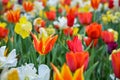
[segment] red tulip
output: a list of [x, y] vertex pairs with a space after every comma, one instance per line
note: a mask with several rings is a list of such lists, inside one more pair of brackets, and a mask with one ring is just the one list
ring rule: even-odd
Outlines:
[[116, 77], [120, 79], [120, 51], [119, 50], [117, 51], [112, 53], [112, 65], [115, 76]]
[[67, 43], [69, 50], [75, 52], [82, 52], [83, 50], [82, 42], [78, 39], [78, 36], [76, 36], [72, 39], [74, 40], [68, 40]]
[[8, 29], [0, 27], [0, 39], [3, 38], [5, 38], [8, 34]]
[[75, 15], [74, 11], [71, 9], [67, 15], [67, 24], [70, 28], [71, 27], [74, 25]]
[[100, 24], [96, 23], [92, 23], [86, 27], [86, 32], [88, 36], [89, 37], [93, 39], [96, 39], [100, 37], [101, 36], [102, 26]]
[[101, 36], [104, 42], [107, 43], [114, 42], [114, 37], [113, 33], [112, 33], [108, 31], [102, 31], [102, 32]]
[[109, 8], [113, 8], [114, 6], [113, 2], [115, 1], [113, 0], [109, 0]]
[[5, 5], [10, 1], [8, 0], [2, 0], [2, 4]]
[[87, 52], [80, 52], [72, 53], [74, 52], [70, 52], [66, 53], [66, 59], [67, 63], [73, 73], [76, 69], [77, 69], [83, 66], [84, 66], [84, 71], [85, 71], [88, 65], [89, 57], [89, 53]]
[[[67, 36], [70, 35], [71, 37], [73, 33], [73, 29], [70, 27], [63, 29], [63, 33]], [[57, 26], [56, 25], [56, 27], [57, 27]]]
[[88, 37], [85, 37], [84, 40], [86, 44], [86, 46], [89, 46], [93, 40], [93, 45], [92, 43], [91, 47], [94, 46], [95, 47], [97, 45], [98, 41], [98, 39], [92, 39]]
[[98, 9], [99, 5], [101, 0], [91, 0], [91, 4], [92, 6], [95, 10]]
[[79, 22], [84, 25], [87, 25], [91, 23], [92, 21], [92, 13], [90, 12], [81, 12], [83, 13], [79, 13], [78, 16]]
[[56, 12], [54, 11], [48, 11], [50, 12], [46, 12], [46, 17], [47, 15], [48, 20], [52, 21], [55, 20], [56, 16]]

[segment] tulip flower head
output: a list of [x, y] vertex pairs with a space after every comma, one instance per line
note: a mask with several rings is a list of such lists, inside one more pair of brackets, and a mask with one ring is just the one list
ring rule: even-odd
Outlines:
[[83, 50], [83, 48], [81, 40], [78, 39], [78, 36], [76, 36], [72, 39], [74, 40], [68, 40], [67, 43], [69, 50], [75, 52], [82, 52]]
[[31, 33], [33, 40], [34, 47], [39, 54], [43, 55], [48, 54], [48, 51], [49, 53], [52, 49], [58, 37], [57, 35], [55, 36], [50, 36], [46, 38], [42, 37], [42, 39], [41, 37], [39, 41], [35, 35]]
[[101, 0], [91, 0], [91, 5], [95, 10], [98, 9], [99, 5]]
[[80, 23], [83, 25], [89, 25], [92, 21], [92, 13], [90, 12], [82, 12], [78, 14], [78, 18]]
[[111, 57], [112, 57], [112, 63], [113, 71], [115, 75], [115, 77], [120, 79], [120, 49], [116, 50], [113, 50]]
[[70, 68], [72, 72], [76, 71], [76, 70], [84, 65], [84, 72], [86, 69], [88, 64], [89, 58], [89, 53], [87, 52], [79, 52], [73, 53], [72, 51], [67, 53], [66, 54], [66, 59], [67, 63]]
[[92, 23], [86, 27], [86, 32], [88, 36], [89, 37], [93, 39], [96, 39], [100, 37], [101, 35], [102, 30], [102, 26], [100, 24], [96, 23]]
[[22, 4], [25, 11], [28, 12], [32, 11], [34, 7], [34, 4], [32, 2], [28, 1], [24, 1], [23, 4]]
[[11, 11], [7, 11], [7, 13], [5, 15], [8, 21], [8, 22], [17, 23], [19, 21], [20, 15], [20, 11], [18, 10], [12, 11], [14, 10], [9, 10]]
[[5, 28], [7, 24], [5, 23], [0, 23], [0, 39], [4, 38], [8, 35], [8, 31], [10, 31], [6, 28]]
[[62, 66], [61, 72], [59, 72], [59, 70], [55, 67], [57, 66], [54, 66], [51, 62], [51, 65], [55, 73], [54, 74], [54, 79], [52, 80], [84, 80], [83, 71], [83, 66], [75, 71], [74, 75], [72, 77], [72, 74], [68, 66], [65, 64]]

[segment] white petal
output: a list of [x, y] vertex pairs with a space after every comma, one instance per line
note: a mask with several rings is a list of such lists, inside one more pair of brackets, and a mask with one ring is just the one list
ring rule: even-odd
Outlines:
[[0, 55], [1, 57], [4, 56], [4, 52], [6, 48], [6, 46], [2, 46], [0, 49]]
[[7, 58], [8, 59], [12, 59], [16, 58], [16, 50], [14, 48], [9, 54]]
[[41, 64], [38, 69], [38, 72], [40, 80], [49, 80], [50, 76], [50, 70], [48, 66], [43, 64]]

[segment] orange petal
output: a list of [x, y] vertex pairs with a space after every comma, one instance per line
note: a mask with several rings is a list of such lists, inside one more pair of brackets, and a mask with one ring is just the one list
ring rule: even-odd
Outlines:
[[61, 73], [63, 77], [64, 80], [72, 80], [72, 74], [69, 68], [66, 64], [64, 64], [61, 71], [63, 71]]
[[73, 80], [84, 80], [83, 71], [84, 66], [82, 66], [82, 67], [76, 70], [74, 75]]
[[55, 65], [51, 63], [51, 65], [55, 73], [54, 74], [54, 80], [64, 80], [62, 77], [62, 76], [59, 71], [56, 67], [57, 66], [53, 66]]
[[45, 48], [45, 52], [43, 53], [47, 54], [50, 50], [51, 51], [58, 37], [58, 35], [55, 36], [51, 38], [48, 38], [46, 42]]
[[37, 38], [32, 32], [31, 35], [33, 39], [34, 48], [38, 51], [39, 51], [39, 43], [40, 43]]

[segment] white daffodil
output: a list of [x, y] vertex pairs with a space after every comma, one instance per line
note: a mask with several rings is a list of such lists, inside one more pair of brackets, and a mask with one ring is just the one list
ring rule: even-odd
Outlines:
[[0, 75], [0, 80], [49, 80], [50, 78], [50, 70], [48, 66], [43, 64], [42, 63], [39, 67], [38, 65], [38, 73], [37, 75], [37, 71], [35, 67], [34, 68], [34, 64], [30, 63], [31, 64], [25, 64], [25, 66], [23, 66], [16, 68], [12, 68], [9, 70], [8, 68], [4, 68], [1, 74]]
[[[58, 21], [54, 21], [53, 23], [54, 25], [58, 25], [60, 29], [68, 28], [67, 27], [67, 19], [64, 17], [58, 17]], [[81, 25], [77, 24], [77, 18], [76, 20], [75, 18], [73, 27], [79, 27]]]
[[58, 17], [58, 21], [54, 21], [53, 23], [54, 25], [58, 25], [60, 29], [66, 28], [67, 26], [67, 19], [64, 17]]
[[44, 9], [44, 5], [43, 7], [42, 2], [36, 1], [34, 1], [34, 8], [37, 13], [39, 13], [37, 12]]
[[38, 68], [38, 73], [39, 77], [38, 75], [38, 80], [49, 80], [50, 76], [50, 70], [48, 66], [47, 65], [41, 64]]
[[110, 74], [110, 76], [111, 80], [116, 80], [120, 80], [120, 79], [117, 78], [115, 79], [115, 75], [114, 74]]
[[59, 2], [59, 0], [53, 0], [55, 1], [51, 0], [48, 0], [47, 5], [52, 6], [57, 6], [57, 5]]
[[6, 57], [4, 53], [5, 53], [6, 46], [2, 46], [0, 49], [0, 68], [12, 67], [16, 66], [17, 62], [16, 54], [16, 50], [14, 48]]
[[20, 79], [21, 80], [33, 80], [37, 79], [37, 75], [38, 76], [36, 73], [37, 71], [35, 67], [34, 68], [34, 64], [30, 63], [31, 64], [25, 64], [25, 66], [21, 65], [23, 66], [17, 68], [18, 70], [19, 75]]

